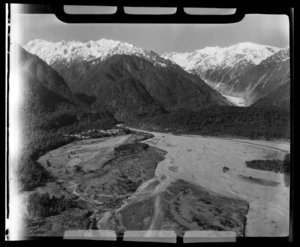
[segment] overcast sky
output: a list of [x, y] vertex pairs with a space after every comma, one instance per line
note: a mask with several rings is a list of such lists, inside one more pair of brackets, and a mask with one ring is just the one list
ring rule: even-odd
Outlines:
[[224, 47], [243, 42], [252, 42], [265, 45], [269, 45], [283, 48], [289, 46], [289, 18], [285, 15], [247, 15], [241, 22], [230, 24], [66, 24], [57, 19], [55, 15], [45, 14], [41, 15], [37, 14], [16, 14], [12, 16], [12, 39], [23, 45], [33, 39], [42, 39], [50, 41], [57, 42], [64, 40], [69, 41], [73, 40], [85, 42], [92, 40], [98, 40], [102, 38], [118, 40], [134, 44], [140, 47], [152, 50], [160, 54], [173, 51], [182, 52], [205, 48], [207, 46], [217, 46]]

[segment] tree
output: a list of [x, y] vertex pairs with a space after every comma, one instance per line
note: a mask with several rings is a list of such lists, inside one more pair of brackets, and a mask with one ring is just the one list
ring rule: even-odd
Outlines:
[[286, 173], [290, 173], [290, 154], [286, 154], [284, 158], [283, 165], [283, 172]]

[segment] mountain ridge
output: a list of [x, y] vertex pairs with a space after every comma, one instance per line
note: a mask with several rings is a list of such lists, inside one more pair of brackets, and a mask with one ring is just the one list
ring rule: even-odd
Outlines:
[[[274, 89], [270, 87], [266, 87], [267, 81], [275, 89], [284, 83], [289, 83], [288, 77], [289, 73], [289, 47], [285, 48], [280, 48], [255, 44], [250, 42], [246, 42], [228, 47], [208, 47], [188, 53], [179, 53], [163, 54], [162, 56], [176, 62], [186, 70], [199, 76], [208, 84], [213, 88], [225, 95], [235, 97], [242, 97], [246, 105], [250, 105], [260, 98], [264, 97]], [[276, 79], [275, 77], [281, 78]]]
[[[133, 77], [126, 83], [142, 83], [146, 90], [154, 100], [158, 100], [162, 107], [170, 108], [170, 104], [165, 104], [153, 92], [153, 87], [149, 86], [149, 81], [144, 83], [145, 79], [140, 76], [139, 69], [149, 69], [138, 64], [145, 60], [153, 65], [153, 74], [159, 77], [155, 79], [160, 81], [159, 86], [164, 86], [161, 81], [163, 72], [157, 72], [163, 70], [167, 73], [172, 73], [169, 71], [177, 71], [177, 77], [184, 77], [183, 81], [191, 82], [191, 88], [196, 80], [199, 85], [203, 84], [202, 80], [221, 95], [217, 96], [208, 88], [204, 89], [215, 95], [214, 98], [220, 98], [217, 104], [235, 104], [234, 102], [230, 103], [228, 97], [240, 97], [245, 103], [245, 105], [250, 105], [260, 98], [265, 97], [268, 93], [269, 86], [264, 86], [269, 84], [276, 88], [283, 83], [279, 80], [272, 79], [272, 70], [278, 74], [279, 78], [283, 78], [278, 71], [285, 75], [289, 73], [287, 55], [289, 52], [289, 48], [282, 48], [266, 45], [262, 45], [251, 42], [243, 42], [227, 47], [208, 47], [190, 52], [178, 53], [177, 52], [165, 53], [160, 56], [153, 51], [141, 48], [129, 43], [106, 39], [85, 42], [71, 41], [51, 42], [37, 39], [28, 42], [23, 48], [37, 55], [44, 60], [56, 70], [65, 80], [73, 92], [84, 97], [98, 97], [93, 93], [85, 94], [91, 90], [84, 85], [99, 68], [103, 68], [103, 62], [110, 60], [114, 60], [113, 56], [130, 56], [140, 58], [139, 62], [135, 61], [134, 68], [127, 64], [129, 69], [124, 75]], [[115, 68], [113, 73], [100, 73], [104, 80], [115, 78], [120, 79], [120, 75], [125, 71], [124, 66], [119, 66], [122, 72]], [[94, 82], [88, 86], [92, 87], [97, 83], [101, 83], [101, 77], [91, 79]], [[178, 80], [173, 77], [167, 76], [168, 78], [172, 77], [175, 84]], [[175, 91], [168, 86], [167, 90]], [[152, 77], [152, 83], [157, 84]], [[126, 58], [122, 60], [126, 64]], [[272, 83], [266, 83], [267, 79]], [[289, 82], [285, 78], [283, 82]], [[186, 71], [185, 75], [181, 70]], [[165, 83], [169, 84], [165, 78]], [[192, 76], [196, 75], [199, 79]], [[281, 64], [285, 61], [285, 65]], [[142, 94], [146, 93], [141, 91]]]
[[[222, 90], [226, 91], [230, 91], [232, 95], [243, 95], [249, 106], [254, 103], [258, 100], [262, 98], [267, 96], [284, 84], [290, 84], [290, 66], [289, 49], [282, 49], [264, 60], [259, 64], [250, 69], [243, 74], [229, 81]], [[290, 94], [286, 94], [287, 90], [282, 90], [283, 98], [288, 98]]]
[[51, 42], [39, 39], [35, 39], [28, 42], [24, 47], [28, 51], [32, 53], [36, 54], [49, 64], [51, 65], [53, 61], [58, 59], [57, 56], [61, 59], [69, 59], [69, 60], [81, 58], [84, 61], [91, 61], [96, 59], [102, 61], [108, 58], [113, 55], [120, 54], [130, 55], [134, 55], [145, 58], [153, 63], [158, 66], [162, 66], [171, 65], [170, 61], [164, 59], [156, 53], [154, 51], [138, 47], [130, 43], [112, 40], [105, 39], [101, 39], [96, 41], [83, 42], [75, 41], [71, 41]]
[[[136, 47], [131, 44], [102, 39], [101, 41], [91, 43], [71, 42], [66, 43], [60, 42], [45, 46], [44, 42], [39, 40], [30, 42], [24, 47], [30, 52], [32, 52], [45, 59], [65, 80], [74, 93], [94, 98], [95, 102], [94, 106], [113, 105], [112, 102], [119, 102], [120, 98], [117, 98], [108, 100], [108, 90], [115, 90], [119, 91], [121, 80], [129, 87], [134, 86], [135, 93], [131, 94], [128, 90], [127, 95], [130, 96], [136, 95], [134, 99], [129, 97], [121, 96], [117, 92], [110, 92], [117, 97], [121, 97], [126, 102], [123, 106], [127, 104], [133, 106], [133, 102], [145, 106], [154, 99], [154, 108], [159, 107], [154, 112], [161, 107], [167, 110], [185, 107], [191, 108], [204, 107], [211, 104], [231, 105], [221, 94], [210, 87], [199, 77], [185, 71], [178, 65], [161, 57], [154, 52]], [[53, 54], [52, 51], [58, 44], [60, 49]], [[65, 45], [68, 45], [68, 51], [64, 54]], [[140, 97], [139, 93], [145, 96], [145, 101]], [[118, 112], [118, 116], [125, 115]], [[93, 52], [91, 60], [90, 57], [91, 52]], [[149, 111], [148, 106], [144, 110]], [[137, 112], [142, 113], [140, 108]], [[85, 45], [96, 45], [88, 47]], [[135, 107], [136, 110], [140, 107]]]
[[[240, 59], [244, 58], [248, 61], [252, 63], [257, 65], [263, 60], [274, 53], [281, 49], [273, 46], [266, 46], [257, 44], [250, 42], [243, 42], [227, 47], [207, 47], [189, 52], [180, 53], [180, 52], [163, 53], [161, 56], [165, 58], [169, 59], [175, 62], [183, 67], [188, 71], [192, 69], [199, 68], [200, 65], [206, 69], [208, 69], [204, 66], [208, 66], [211, 68], [215, 68], [222, 65], [230, 66], [234, 66]], [[204, 60], [199, 63], [200, 58]], [[176, 60], [175, 54], [178, 58]]]
[[[99, 118], [99, 122], [108, 120], [112, 122], [117, 122], [110, 115], [105, 112], [95, 111], [91, 111], [88, 105], [79, 100], [73, 93], [60, 75], [50, 66], [44, 61], [36, 55], [30, 53], [17, 44], [13, 44], [13, 51], [15, 55], [16, 63], [13, 64], [12, 68], [18, 76], [19, 83], [22, 90], [22, 104], [20, 108], [20, 112], [25, 131], [30, 133], [39, 129], [44, 130], [56, 130], [63, 126], [72, 125], [76, 125], [81, 121], [83, 122], [96, 116]], [[13, 81], [13, 83], [17, 83], [17, 81]]]

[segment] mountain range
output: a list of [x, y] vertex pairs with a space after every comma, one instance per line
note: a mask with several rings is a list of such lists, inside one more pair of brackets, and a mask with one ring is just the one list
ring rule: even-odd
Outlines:
[[172, 61], [178, 64], [191, 73], [198, 75], [208, 84], [213, 88], [225, 95], [242, 98], [246, 106], [250, 105], [259, 99], [264, 97], [283, 84], [290, 83], [290, 69], [289, 48], [280, 48], [255, 44], [250, 42], [244, 42], [228, 47], [223, 48], [217, 47], [209, 47], [191, 52], [179, 53], [174, 52], [161, 54], [163, 57]]
[[37, 55], [57, 71], [64, 79], [74, 94], [84, 99], [88, 99], [92, 107], [96, 109], [109, 109], [118, 119], [123, 120], [139, 115], [154, 113], [158, 111], [173, 110], [183, 108], [198, 109], [212, 105], [230, 105], [231, 103], [220, 93], [214, 90], [199, 77], [186, 71], [176, 64], [168, 60], [161, 57], [154, 52], [139, 48], [131, 44], [103, 39], [95, 42], [79, 43], [81, 42], [62, 42], [54, 43], [38, 40], [30, 41], [24, 48], [29, 52]]
[[[184, 108], [196, 110], [211, 106], [222, 105], [236, 105], [234, 98], [239, 98], [243, 100], [245, 106], [260, 104], [254, 102], [265, 102], [275, 98], [267, 95], [272, 94], [281, 86], [290, 83], [290, 69], [289, 48], [284, 49], [247, 42], [223, 48], [219, 47], [209, 47], [191, 52], [179, 53], [173, 52], [160, 55], [154, 52], [125, 42], [103, 39], [96, 41], [83, 42], [71, 41], [51, 42], [38, 39], [29, 42], [23, 47], [29, 52], [38, 56], [58, 72], [75, 95], [94, 109], [103, 110], [108, 109], [118, 120], [125, 120], [141, 116]], [[289, 99], [289, 91], [284, 89], [282, 98]], [[276, 105], [271, 101], [268, 105]]]

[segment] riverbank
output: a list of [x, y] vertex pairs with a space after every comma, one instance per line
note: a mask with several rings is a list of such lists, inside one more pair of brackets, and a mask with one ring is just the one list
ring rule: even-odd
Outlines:
[[[119, 207], [138, 188], [140, 184], [152, 178], [154, 175], [157, 163], [163, 159], [165, 152], [154, 147], [138, 143], [153, 136], [149, 134], [140, 132], [139, 133], [131, 132], [130, 134], [103, 138], [83, 140], [78, 140], [69, 144], [51, 151], [40, 157], [37, 161], [53, 176], [55, 180], [26, 193], [29, 197], [36, 194], [34, 203], [39, 206], [31, 205], [27, 206], [26, 234], [32, 236], [55, 236], [62, 235], [65, 230], [76, 229], [87, 229], [96, 227], [97, 217], [101, 217], [102, 212], [109, 211]], [[66, 201], [68, 206], [59, 211], [38, 201], [44, 194], [49, 194], [50, 202], [52, 197], [59, 201]], [[82, 212], [81, 221], [77, 216]], [[68, 214], [68, 220], [61, 220], [65, 218]]]
[[[144, 142], [167, 151], [166, 159], [160, 162], [156, 170], [156, 176], [166, 175], [172, 180], [182, 179], [186, 181], [190, 181], [210, 190], [228, 196], [236, 196], [247, 201], [250, 205], [247, 217], [246, 236], [287, 236], [289, 232], [289, 196], [290, 192], [289, 188], [284, 181], [284, 175], [272, 172], [255, 170], [246, 167], [245, 162], [249, 160], [260, 159], [270, 159], [273, 157], [279, 159], [283, 159], [286, 153], [289, 152], [289, 145], [282, 145], [276, 141], [272, 142], [263, 141], [264, 145], [260, 145], [262, 141], [254, 141], [250, 143], [244, 143], [237, 140], [224, 139], [215, 137], [213, 138], [191, 136], [177, 136], [170, 134], [154, 132], [149, 132], [156, 137]], [[268, 181], [264, 184], [272, 184], [277, 183], [277, 186], [269, 186], [254, 182], [261, 180]], [[242, 179], [242, 176], [255, 179], [253, 181]], [[228, 171], [223, 173], [223, 167], [227, 167]], [[175, 166], [177, 171], [173, 172]]]
[[[66, 196], [80, 204], [86, 218], [82, 227], [90, 229], [111, 229], [121, 233], [127, 230], [174, 230], [180, 235], [186, 230], [233, 230], [240, 236], [284, 236], [288, 234], [289, 214], [289, 187], [285, 185], [283, 174], [277, 174], [273, 172], [255, 170], [246, 167], [245, 162], [249, 160], [276, 157], [281, 160], [288, 151], [288, 146], [282, 148], [278, 142], [242, 142], [238, 140], [219, 138], [215, 137], [211, 138], [199, 136], [184, 136], [155, 132], [140, 133], [138, 129], [131, 129], [132, 134], [128, 135], [88, 140], [80, 140], [49, 152], [38, 160], [56, 176], [57, 182], [36, 189], [38, 193], [49, 193], [55, 196]], [[48, 229], [42, 235], [52, 235], [58, 232], [49, 230], [53, 224], [59, 225], [60, 232], [71, 229], [70, 224], [64, 225], [57, 214], [40, 224], [40, 229]], [[177, 198], [177, 190], [181, 190], [182, 182], [187, 189], [181, 198]], [[130, 143], [145, 143], [135, 149]], [[62, 215], [68, 212], [69, 222], [73, 220], [72, 212], [66, 211]], [[238, 215], [234, 214], [236, 206], [240, 208]], [[193, 208], [197, 200], [198, 206]], [[196, 193], [193, 188], [198, 188]], [[79, 223], [74, 225], [78, 228]]]

